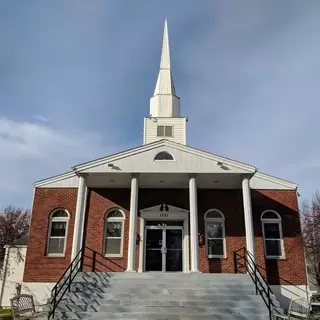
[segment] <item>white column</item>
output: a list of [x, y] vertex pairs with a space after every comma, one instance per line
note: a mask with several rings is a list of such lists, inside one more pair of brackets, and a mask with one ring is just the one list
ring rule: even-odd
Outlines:
[[255, 261], [254, 235], [253, 223], [252, 214], [251, 193], [249, 178], [248, 176], [244, 176], [242, 179], [243, 204], [244, 208], [245, 227], [246, 241], [246, 247], [248, 252], [251, 253], [253, 260]]
[[73, 237], [73, 240], [71, 256], [71, 261], [73, 260], [80, 250], [82, 245], [84, 229], [85, 213], [86, 200], [87, 190], [85, 178], [84, 176], [79, 176], [77, 200], [75, 217]]
[[190, 231], [191, 253], [191, 272], [199, 272], [199, 256], [198, 249], [199, 251], [198, 242], [198, 219], [197, 196], [197, 192], [196, 179], [195, 175], [190, 175], [189, 178], [189, 193], [190, 215]]
[[136, 234], [137, 224], [138, 202], [138, 175], [132, 175], [131, 184], [130, 210], [129, 234], [128, 255], [127, 270], [125, 271], [130, 272], [135, 272], [136, 249]]

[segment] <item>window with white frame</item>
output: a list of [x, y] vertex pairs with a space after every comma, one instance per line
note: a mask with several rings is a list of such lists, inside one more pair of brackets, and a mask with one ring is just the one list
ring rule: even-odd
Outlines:
[[122, 257], [123, 253], [123, 246], [124, 224], [125, 217], [123, 212], [118, 209], [113, 209], [106, 214], [105, 219], [105, 227], [104, 248], [104, 252], [105, 256], [114, 257]]
[[157, 128], [157, 137], [173, 137], [173, 126], [163, 125], [158, 125]]
[[69, 220], [69, 215], [66, 211], [62, 209], [54, 210], [50, 216], [48, 233], [47, 248], [47, 255], [64, 255], [66, 246], [68, 226]]
[[205, 214], [205, 228], [206, 246], [207, 254], [208, 258], [220, 258], [226, 256], [225, 241], [225, 222], [224, 215], [218, 210], [214, 209], [209, 211]]
[[276, 211], [269, 210], [262, 213], [261, 218], [262, 228], [264, 241], [264, 245], [266, 258], [283, 258], [284, 256], [283, 236], [282, 231], [282, 221], [280, 216]]

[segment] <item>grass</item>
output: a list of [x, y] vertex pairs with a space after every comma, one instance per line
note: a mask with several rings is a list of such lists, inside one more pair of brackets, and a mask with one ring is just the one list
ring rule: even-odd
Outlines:
[[4, 309], [0, 308], [0, 319], [11, 319], [12, 317], [11, 309]]

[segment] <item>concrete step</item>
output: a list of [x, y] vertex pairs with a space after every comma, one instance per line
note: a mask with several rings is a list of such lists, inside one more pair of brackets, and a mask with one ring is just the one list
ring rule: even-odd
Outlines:
[[242, 289], [231, 290], [223, 289], [225, 290], [205, 289], [201, 289], [197, 288], [191, 289], [181, 289], [177, 288], [163, 289], [153, 289], [146, 288], [134, 290], [135, 289], [128, 289], [128, 290], [117, 288], [113, 288], [109, 291], [108, 288], [97, 288], [93, 290], [89, 290], [88, 288], [76, 288], [72, 291], [78, 295], [82, 294], [96, 298], [100, 297], [108, 299], [121, 298], [131, 298], [136, 297], [143, 298], [147, 298], [151, 296], [155, 297], [164, 296], [172, 296], [178, 299], [179, 297], [184, 298], [191, 298], [199, 296], [205, 296], [210, 295], [212, 296], [233, 294], [243, 296], [249, 296], [255, 294], [253, 290], [240, 290]]
[[230, 306], [239, 307], [254, 304], [264, 305], [264, 303], [259, 296], [239, 296], [235, 295], [227, 296], [228, 295], [220, 296], [218, 295], [213, 297], [209, 295], [202, 297], [203, 296], [192, 297], [192, 299], [188, 298], [181, 298], [160, 296], [155, 299], [149, 296], [144, 298], [134, 297], [130, 299], [126, 298], [119, 297], [118, 299], [94, 299], [72, 298], [65, 298], [61, 301], [61, 305], [63, 304], [74, 305], [121, 305], [125, 306], [130, 305], [135, 305], [154, 306], [159, 305], [163, 306], [167, 305], [176, 306], [192, 305], [197, 306], [212, 306], [213, 304], [216, 306], [220, 305], [221, 306], [227, 305]]
[[215, 313], [209, 315], [189, 314], [182, 314], [178, 315], [172, 314], [162, 314], [146, 313], [142, 314], [122, 313], [109, 313], [99, 312], [94, 314], [86, 313], [80, 313], [64, 313], [63, 315], [57, 312], [55, 319], [79, 319], [102, 320], [114, 320], [118, 319], [129, 320], [214, 320], [212, 319], [219, 320], [268, 320], [269, 316], [265, 314], [240, 314], [239, 312], [234, 314], [228, 314], [215, 312]]
[[205, 274], [161, 273], [79, 273], [71, 286], [71, 292], [66, 293], [56, 311], [55, 319], [111, 319], [142, 320], [147, 319], [170, 320], [243, 319], [269, 319], [268, 310], [261, 297], [256, 294], [254, 285], [249, 275], [233, 274]]

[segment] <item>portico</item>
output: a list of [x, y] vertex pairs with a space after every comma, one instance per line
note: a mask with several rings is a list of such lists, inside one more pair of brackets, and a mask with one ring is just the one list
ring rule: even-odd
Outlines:
[[[152, 150], [143, 150], [145, 146], [138, 148], [132, 151], [136, 155], [123, 157], [120, 153], [116, 158], [111, 156], [111, 161], [105, 157], [99, 164], [90, 163], [75, 167], [74, 169], [80, 177], [79, 183], [72, 256], [75, 256], [80, 249], [83, 237], [83, 222], [85, 218], [86, 190], [92, 188], [117, 189], [130, 189], [130, 210], [127, 261], [126, 272], [135, 272], [139, 263], [138, 272], [146, 271], [145, 265], [146, 261], [146, 221], [182, 221], [182, 272], [199, 272], [198, 205], [198, 190], [207, 189], [234, 189], [242, 189], [243, 207], [245, 225], [246, 243], [247, 249], [254, 257], [254, 250], [251, 195], [249, 179], [256, 172], [254, 167], [224, 159], [208, 153], [193, 155], [188, 165], [192, 167], [192, 162], [204, 161], [203, 167], [192, 173], [187, 172], [183, 165], [184, 159], [190, 156], [190, 151], [197, 152], [193, 148], [182, 146], [170, 141], [163, 140], [153, 143]], [[142, 208], [139, 204], [139, 192], [145, 189], [183, 189], [187, 189], [189, 207], [185, 208], [179, 208], [174, 206], [165, 199], [160, 200], [150, 208]], [[154, 161], [155, 156], [164, 150], [174, 155], [175, 161]], [[140, 243], [139, 258], [136, 262], [137, 238], [138, 236]], [[140, 235], [137, 234], [138, 216], [140, 217]], [[132, 173], [133, 169], [129, 164], [135, 164], [135, 169], [140, 171]], [[208, 170], [207, 165], [214, 166], [214, 170]], [[152, 166], [157, 167], [155, 172], [150, 172]], [[143, 156], [144, 162], [135, 159]], [[167, 211], [160, 207], [165, 204], [167, 207]], [[173, 172], [176, 167], [178, 172]], [[140, 152], [134, 152], [139, 148]], [[178, 161], [182, 163], [178, 165]]]

